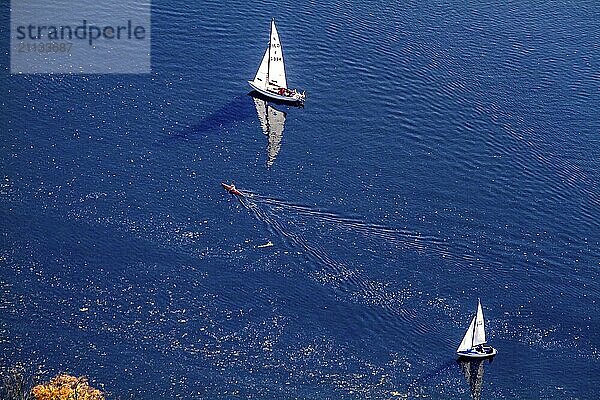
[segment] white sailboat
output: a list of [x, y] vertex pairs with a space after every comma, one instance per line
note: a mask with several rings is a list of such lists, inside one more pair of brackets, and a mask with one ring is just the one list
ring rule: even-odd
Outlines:
[[480, 300], [478, 300], [478, 304], [477, 311], [470, 324], [457, 350], [458, 356], [473, 358], [480, 358], [491, 357], [497, 354], [497, 350], [487, 344], [486, 340], [484, 320], [482, 308]]
[[266, 101], [260, 98], [254, 98], [256, 108], [263, 132], [267, 137], [268, 141], [267, 150], [267, 166], [271, 168], [280, 150], [283, 132], [286, 119], [286, 113], [278, 110], [273, 107]]
[[253, 80], [248, 82], [252, 88], [264, 95], [277, 100], [291, 102], [304, 102], [306, 93], [297, 91], [296, 89], [288, 89], [287, 84], [282, 47], [274, 20], [271, 21], [271, 26], [269, 44], [266, 50], [258, 70]]

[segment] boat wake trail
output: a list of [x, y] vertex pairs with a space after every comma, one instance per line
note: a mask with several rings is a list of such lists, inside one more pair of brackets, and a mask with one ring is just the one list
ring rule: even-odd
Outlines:
[[291, 213], [301, 217], [309, 218], [317, 222], [322, 228], [326, 228], [328, 231], [337, 230], [343, 230], [357, 234], [362, 234], [364, 239], [378, 241], [379, 245], [383, 242], [391, 246], [420, 251], [430, 251], [440, 254], [445, 255], [449, 254], [448, 246], [446, 240], [432, 235], [427, 235], [407, 229], [397, 229], [366, 222], [359, 219], [344, 217], [338, 214], [330, 212], [317, 210], [307, 206], [286, 202], [279, 199], [260, 196], [255, 194], [253, 198], [254, 201], [267, 206], [272, 210], [287, 214]]
[[[381, 257], [383, 266], [389, 265], [390, 269], [398, 267], [398, 260], [394, 258], [397, 248], [423, 251], [428, 248], [438, 248], [444, 246], [444, 241], [438, 238], [424, 235], [406, 230], [399, 230], [346, 217], [337, 214], [252, 193], [239, 199], [242, 205], [252, 213], [256, 219], [264, 223], [269, 231], [284, 240], [288, 246], [299, 250], [308, 260], [312, 268], [309, 272], [311, 278], [324, 285], [331, 287], [337, 295], [354, 302], [383, 307], [389, 315], [395, 318], [399, 315], [404, 320], [413, 319], [416, 314], [414, 305], [408, 306], [407, 301], [411, 299], [416, 300], [417, 294], [413, 292], [410, 283], [400, 282], [383, 282], [371, 278], [361, 268], [360, 258], [366, 251], [370, 257]], [[337, 248], [336, 256], [331, 255], [325, 248]]]
[[288, 218], [284, 218], [284, 213], [273, 207], [269, 207], [269, 203], [266, 198], [255, 195], [240, 198], [241, 203], [252, 212], [255, 217], [266, 225], [269, 231], [279, 236], [290, 246], [301, 249], [306, 256], [318, 265], [326, 267], [330, 277], [349, 277], [352, 275], [347, 267], [342, 263], [329, 256], [327, 252], [318, 245], [309, 243], [297, 228], [301, 225], [294, 222], [294, 218], [288, 214]]

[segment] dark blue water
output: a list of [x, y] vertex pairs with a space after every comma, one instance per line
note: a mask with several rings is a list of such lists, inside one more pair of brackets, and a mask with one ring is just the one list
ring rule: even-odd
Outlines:
[[[152, 2], [152, 75], [9, 76], [8, 33], [2, 30], [0, 186], [0, 364], [4, 367], [21, 363], [50, 377], [61, 370], [88, 377], [115, 398], [281, 399], [448, 398], [594, 398], [600, 381], [600, 160], [600, 23], [598, 2], [391, 2], [290, 2]], [[286, 59], [288, 82], [309, 94], [304, 108], [273, 106], [286, 116], [279, 149], [273, 158], [246, 81], [252, 78], [264, 52], [270, 17], [276, 17]], [[479, 299], [483, 302], [488, 339], [500, 352], [491, 363], [459, 365], [454, 354]], [[219, 182], [228, 180], [252, 194], [242, 201], [224, 192]], [[2, 23], [8, 25], [8, 4], [2, 4]]]

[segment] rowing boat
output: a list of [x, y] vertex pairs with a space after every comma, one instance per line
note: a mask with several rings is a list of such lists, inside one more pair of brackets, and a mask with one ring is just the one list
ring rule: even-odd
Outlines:
[[221, 184], [225, 190], [227, 190], [229, 193], [240, 196], [244, 196], [242, 195], [244, 194], [237, 189], [235, 187], [233, 184], [229, 185], [225, 183], [221, 183]]

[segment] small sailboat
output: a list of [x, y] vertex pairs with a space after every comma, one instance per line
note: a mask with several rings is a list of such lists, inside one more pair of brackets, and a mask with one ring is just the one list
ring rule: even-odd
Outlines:
[[305, 93], [297, 91], [296, 89], [288, 89], [287, 84], [282, 47], [274, 20], [272, 19], [271, 24], [269, 44], [266, 50], [258, 70], [253, 80], [248, 82], [252, 88], [265, 96], [276, 100], [299, 103], [305, 101]]
[[462, 357], [477, 358], [482, 358], [491, 357], [497, 354], [497, 350], [487, 344], [486, 339], [483, 313], [480, 300], [478, 300], [478, 304], [477, 311], [470, 324], [457, 350], [457, 354]]

